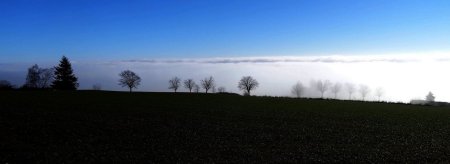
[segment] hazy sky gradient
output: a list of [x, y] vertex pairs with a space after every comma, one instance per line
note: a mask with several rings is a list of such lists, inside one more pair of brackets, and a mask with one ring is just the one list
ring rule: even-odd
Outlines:
[[[117, 85], [118, 73], [124, 69], [132, 69], [143, 77], [142, 91], [167, 91], [167, 81], [174, 76], [198, 80], [212, 74], [218, 81], [220, 86], [224, 86], [230, 91], [237, 92], [236, 84], [240, 77], [247, 75], [255, 76], [261, 82], [261, 88], [254, 93], [261, 95], [273, 95], [282, 96], [289, 95], [290, 87], [299, 80], [308, 85], [310, 80], [328, 79], [337, 82], [352, 82], [357, 85], [366, 84], [372, 87], [373, 92], [377, 86], [386, 89], [386, 99], [406, 101], [412, 98], [421, 98], [429, 91], [436, 92], [437, 100], [450, 101], [450, 82], [443, 74], [450, 69], [450, 16], [450, 1], [446, 0], [312, 0], [308, 1], [296, 0], [164, 0], [159, 1], [119, 0], [10, 0], [0, 2], [0, 67], [0, 79], [10, 80], [19, 86], [23, 83], [26, 69], [34, 63], [46, 67], [55, 66], [62, 55], [68, 56], [73, 62], [75, 70], [80, 79], [81, 88], [88, 88], [96, 83], [101, 83], [104, 89], [124, 90]], [[415, 86], [416, 90], [408, 89]]]
[[170, 57], [178, 58], [193, 57], [266, 56], [352, 54], [400, 53], [422, 51], [449, 50], [450, 40], [450, 9], [450, 1], [444, 0], [317, 0], [304, 1], [300, 0], [244, 0], [171, 0], [158, 1], [152, 0], [122, 0], [39, 0], [35, 1], [23, 0], [0, 1], [0, 61], [44, 61], [53, 60], [65, 54], [76, 60], [83, 59], [130, 59]]

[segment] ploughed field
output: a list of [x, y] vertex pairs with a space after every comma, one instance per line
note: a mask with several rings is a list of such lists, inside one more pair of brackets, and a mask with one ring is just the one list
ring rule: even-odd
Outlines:
[[450, 108], [367, 102], [261, 97], [246, 97], [228, 94], [150, 93], [140, 93], [83, 91], [71, 92], [37, 91], [1, 91], [0, 96], [0, 163], [80, 163], [119, 162], [180, 163], [191, 162], [214, 163], [309, 162], [439, 162], [450, 163]]

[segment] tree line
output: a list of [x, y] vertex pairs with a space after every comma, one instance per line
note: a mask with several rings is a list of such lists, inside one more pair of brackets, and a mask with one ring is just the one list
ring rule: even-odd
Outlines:
[[[37, 64], [33, 65], [29, 68], [28, 68], [26, 77], [25, 82], [19, 89], [28, 90], [40, 90], [44, 89], [67, 90], [76, 90], [79, 86], [78, 82], [78, 78], [74, 75], [72, 67], [70, 62], [67, 57], [63, 56], [60, 61], [59, 65], [52, 68], [40, 68]], [[0, 80], [0, 90], [11, 90], [17, 88], [13, 85], [8, 81], [4, 80]]]
[[[333, 83], [328, 80], [311, 80], [309, 88], [304, 85], [300, 82], [298, 82], [292, 86], [291, 91], [291, 93], [295, 96], [299, 98], [304, 97], [307, 90], [308, 89], [311, 91], [315, 91], [319, 93], [320, 93], [320, 98], [326, 98], [325, 95], [327, 93], [331, 93], [333, 97], [327, 97], [330, 98], [338, 99], [338, 95], [342, 92], [346, 92], [348, 96], [347, 100], [352, 100], [355, 93], [359, 93], [359, 94], [364, 102], [371, 92], [371, 90], [369, 86], [362, 84], [358, 86], [352, 83], [344, 83], [344, 84], [337, 82], [338, 83]], [[378, 101], [381, 101], [382, 96], [384, 96], [385, 92], [383, 88], [379, 87], [375, 90], [374, 94], [378, 99]]]
[[[79, 87], [78, 79], [74, 74], [71, 63], [67, 57], [63, 56], [60, 61], [59, 65], [51, 68], [41, 68], [36, 64], [28, 68], [25, 83], [19, 89], [32, 90], [43, 89], [66, 90], [75, 90]], [[292, 86], [291, 93], [298, 98], [305, 97], [305, 92], [309, 89], [320, 93], [320, 98], [332, 98], [337, 99], [339, 94], [344, 91], [347, 93], [349, 101], [354, 98], [352, 97], [355, 93], [359, 93], [363, 102], [371, 92], [371, 89], [366, 85], [361, 84], [357, 87], [355, 84], [349, 83], [333, 83], [328, 80], [312, 80], [308, 89], [302, 82], [298, 82]], [[212, 75], [200, 80], [198, 84], [191, 78], [182, 81], [179, 77], [173, 77], [168, 82], [168, 88], [176, 92], [182, 87], [186, 88], [190, 93], [194, 92], [198, 93], [202, 88], [205, 93], [212, 92], [226, 92], [225, 86], [216, 88], [216, 83]], [[119, 85], [123, 87], [127, 87], [130, 93], [131, 92], [140, 85], [141, 79], [136, 73], [130, 70], [125, 70], [119, 73]], [[244, 95], [250, 95], [252, 90], [254, 90], [259, 86], [259, 82], [251, 76], [245, 76], [240, 79], [237, 86], [239, 90], [243, 91]], [[17, 87], [5, 80], [0, 80], [0, 90], [13, 89]], [[385, 92], [381, 87], [375, 89], [374, 95], [381, 101], [381, 98]], [[94, 84], [92, 88], [94, 90], [101, 90], [101, 84]], [[331, 93], [333, 97], [325, 97], [325, 93]]]
[[[200, 92], [200, 88], [204, 89], [205, 93], [211, 92], [216, 92], [216, 84], [214, 78], [211, 76], [201, 79], [199, 85], [192, 79], [187, 79], [183, 81], [178, 77], [174, 77], [169, 80], [168, 83], [169, 84], [168, 89], [172, 90], [176, 93], [181, 86], [185, 87], [190, 93], [195, 92], [197, 93]], [[136, 88], [140, 85], [141, 79], [137, 74], [130, 70], [125, 70], [120, 73], [119, 85], [123, 87], [128, 87], [130, 93], [135, 88]], [[238, 83], [238, 88], [244, 92], [244, 95], [250, 95], [252, 90], [255, 90], [259, 85], [257, 80], [250, 76], [243, 76]], [[221, 93], [227, 92], [226, 91], [225, 87], [218, 87], [217, 91]]]

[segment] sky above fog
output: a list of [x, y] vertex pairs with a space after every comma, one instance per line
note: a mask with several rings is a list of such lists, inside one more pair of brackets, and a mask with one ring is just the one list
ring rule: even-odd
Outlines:
[[[258, 95], [289, 96], [292, 85], [299, 81], [308, 86], [311, 80], [329, 80], [333, 82], [363, 84], [370, 86], [373, 94], [376, 87], [383, 87], [386, 93], [383, 99], [393, 101], [408, 101], [414, 98], [422, 98], [431, 90], [439, 101], [450, 101], [450, 80], [445, 76], [450, 64], [450, 9], [450, 1], [444, 0], [334, 0], [283, 0], [279, 1], [265, 0], [200, 0], [190, 1], [168, 0], [133, 1], [117, 0], [44, 0], [40, 1], [13, 0], [0, 2], [0, 79], [8, 80], [17, 85], [23, 84], [26, 69], [34, 63], [46, 68], [56, 65], [62, 55], [68, 56], [73, 63], [76, 75], [80, 78], [80, 89], [87, 89], [96, 83], [109, 90], [127, 90], [117, 85], [118, 73], [126, 68], [138, 73], [143, 79], [139, 91], [168, 91], [167, 82], [173, 75], [183, 79], [192, 78], [197, 81], [210, 75], [215, 78], [218, 86], [224, 86], [228, 91], [238, 92], [236, 85], [241, 76], [252, 75], [262, 84], [254, 93]], [[307, 94], [312, 97], [318, 96], [316, 92], [309, 90]], [[339, 97], [347, 97], [344, 91]]]

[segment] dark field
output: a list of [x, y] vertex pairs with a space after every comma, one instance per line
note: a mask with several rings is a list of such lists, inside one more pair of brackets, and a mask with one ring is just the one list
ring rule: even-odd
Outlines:
[[83, 91], [75, 92], [17, 92], [0, 92], [0, 163], [35, 163], [39, 162], [50, 163], [148, 162], [161, 163], [172, 162], [214, 163], [309, 162], [407, 162], [411, 163], [436, 162], [450, 163], [450, 108], [345, 101], [255, 97], [244, 97], [232, 95], [204, 94], [140, 93], [100, 92]]

